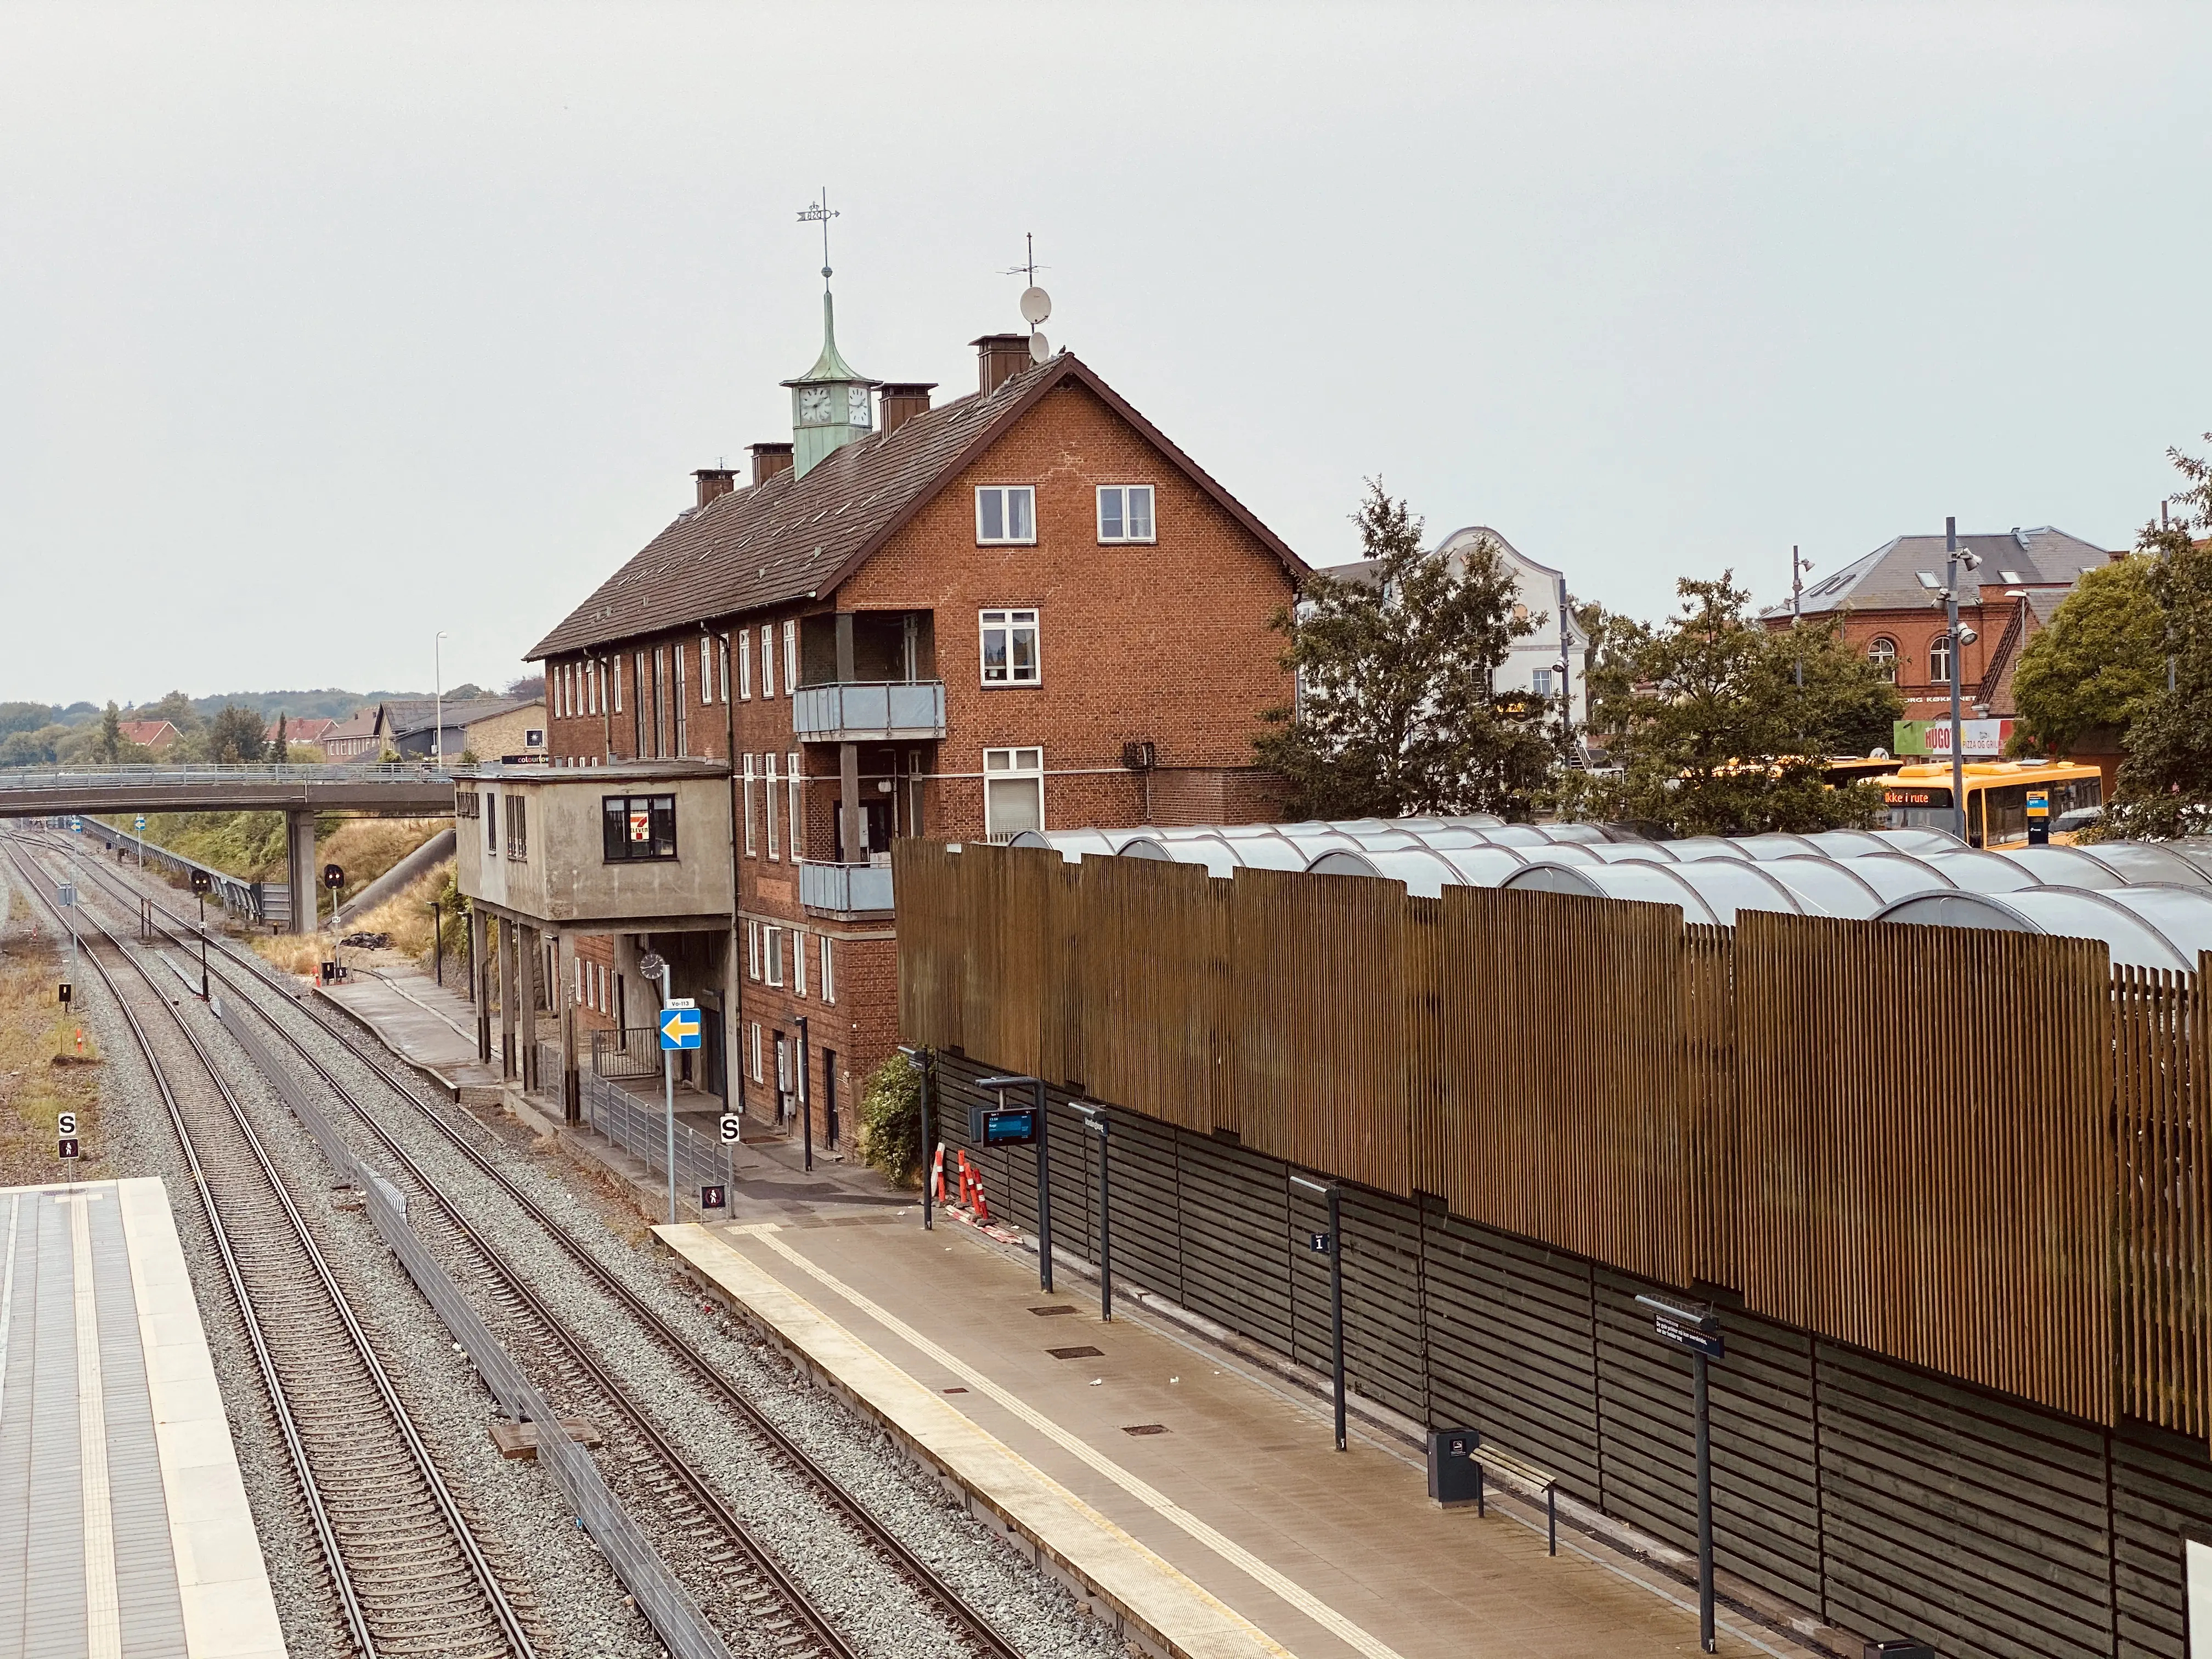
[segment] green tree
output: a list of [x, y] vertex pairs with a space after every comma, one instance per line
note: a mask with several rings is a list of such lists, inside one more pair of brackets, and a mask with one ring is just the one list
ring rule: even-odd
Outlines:
[[111, 764], [120, 760], [124, 742], [118, 707], [112, 698], [102, 713], [96, 750], [99, 758]]
[[275, 733], [269, 738], [265, 758], [272, 763], [282, 763], [289, 758], [289, 750], [287, 735], [287, 716], [280, 712]]
[[154, 704], [133, 710], [134, 719], [143, 720], [168, 720], [180, 735], [189, 735], [200, 730], [206, 723], [189, 697], [180, 690], [173, 690]]
[[0, 702], [0, 737], [22, 732], [33, 732], [54, 721], [57, 711], [47, 704], [26, 702]]
[[1864, 825], [1881, 810], [1879, 793], [1865, 787], [1834, 790], [1824, 783], [1824, 761], [1835, 753], [1863, 752], [1888, 734], [1903, 706], [1895, 690], [1843, 637], [1835, 620], [1769, 631], [1748, 612], [1748, 592], [1733, 584], [1732, 571], [1714, 580], [1680, 580], [1679, 611], [1656, 628], [1620, 617], [1605, 617], [1589, 678], [1592, 731], [1607, 766], [1597, 773], [1570, 775], [1563, 787], [1563, 808], [1579, 818], [1656, 820], [1680, 834], [1731, 835]]
[[2158, 640], [2173, 659], [2173, 689], [2166, 689], [2162, 670], [2150, 694], [2142, 701], [2129, 727], [2115, 800], [2100, 831], [2107, 836], [2166, 838], [2212, 830], [2212, 727], [2203, 713], [2212, 703], [2212, 539], [2196, 540], [2196, 532], [2212, 531], [2212, 461], [2168, 451], [2186, 486], [2168, 504], [2179, 508], [2167, 521], [2148, 523], [2138, 536], [2137, 550], [2145, 555], [2146, 579], [2156, 608]]
[[886, 1176], [896, 1186], [907, 1186], [921, 1170], [926, 1152], [921, 1141], [921, 1072], [902, 1054], [893, 1054], [878, 1065], [863, 1085], [861, 1105], [863, 1155], [866, 1162]]
[[2014, 673], [2014, 688], [2021, 723], [2014, 744], [2022, 753], [2064, 755], [2092, 728], [2117, 727], [2123, 735], [2154, 696], [2163, 689], [2165, 675], [2165, 619], [2154, 591], [2155, 563], [2148, 558], [2131, 557], [2087, 570], [2054, 614], [2050, 626], [2030, 641]]
[[1515, 583], [1494, 545], [1485, 541], [1456, 562], [1423, 551], [1423, 521], [1373, 479], [1354, 520], [1373, 569], [1370, 580], [1350, 580], [1316, 572], [1295, 608], [1278, 613], [1272, 624], [1287, 641], [1281, 661], [1298, 677], [1298, 702], [1264, 712], [1270, 729], [1255, 740], [1258, 762], [1289, 780], [1293, 814], [1327, 818], [1483, 811], [1522, 817], [1558, 759], [1546, 720], [1552, 701], [1528, 693], [1498, 694], [1493, 679], [1514, 639], [1535, 632], [1544, 617], [1514, 617]]
[[234, 704], [222, 708], [198, 738], [203, 758], [215, 763], [232, 763], [259, 760], [264, 753], [264, 726], [260, 716], [249, 708]]

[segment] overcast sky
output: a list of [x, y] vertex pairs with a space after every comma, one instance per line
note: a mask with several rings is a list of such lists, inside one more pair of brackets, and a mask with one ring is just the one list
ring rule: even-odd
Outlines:
[[1374, 473], [1443, 532], [1484, 522], [1609, 606], [1657, 615], [1678, 576], [1735, 568], [1766, 599], [1784, 592], [1793, 542], [1826, 572], [1901, 532], [2049, 524], [2119, 547], [2173, 485], [2163, 451], [2212, 427], [2212, 6], [1898, 5], [120, 5], [0, 8], [0, 698], [149, 700], [170, 689], [428, 685], [441, 626], [447, 684], [510, 678], [523, 652], [691, 498], [689, 471], [790, 432], [784, 390], [818, 348], [818, 246], [795, 213], [829, 185], [842, 349], [863, 374], [973, 388], [971, 337], [1019, 325], [1012, 266], [1032, 230], [1056, 313], [1048, 326], [1314, 563], [1355, 555], [1348, 514]]

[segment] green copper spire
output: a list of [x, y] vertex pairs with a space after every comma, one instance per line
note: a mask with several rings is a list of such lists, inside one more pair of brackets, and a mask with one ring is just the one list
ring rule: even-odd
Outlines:
[[781, 383], [793, 391], [794, 476], [801, 477], [842, 447], [867, 435], [872, 428], [871, 391], [878, 383], [860, 374], [843, 360], [835, 340], [834, 303], [829, 283], [833, 272], [829, 260], [828, 222], [839, 215], [827, 207], [826, 186], [819, 201], [799, 214], [799, 222], [821, 223], [823, 240], [823, 344], [815, 364], [802, 376]]

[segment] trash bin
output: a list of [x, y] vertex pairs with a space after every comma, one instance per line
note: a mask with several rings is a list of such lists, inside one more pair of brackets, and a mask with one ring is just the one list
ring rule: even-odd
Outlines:
[[1481, 1443], [1479, 1432], [1468, 1427], [1431, 1431], [1427, 1442], [1428, 1492], [1432, 1502], [1445, 1509], [1471, 1505], [1482, 1506], [1482, 1474], [1476, 1455]]

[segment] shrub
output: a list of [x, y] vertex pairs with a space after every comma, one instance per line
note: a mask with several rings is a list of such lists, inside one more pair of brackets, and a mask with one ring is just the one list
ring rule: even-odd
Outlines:
[[908, 1186], [919, 1179], [923, 1160], [921, 1115], [921, 1071], [905, 1055], [894, 1053], [874, 1069], [863, 1086], [861, 1110], [863, 1155], [869, 1164], [882, 1171], [896, 1186]]

